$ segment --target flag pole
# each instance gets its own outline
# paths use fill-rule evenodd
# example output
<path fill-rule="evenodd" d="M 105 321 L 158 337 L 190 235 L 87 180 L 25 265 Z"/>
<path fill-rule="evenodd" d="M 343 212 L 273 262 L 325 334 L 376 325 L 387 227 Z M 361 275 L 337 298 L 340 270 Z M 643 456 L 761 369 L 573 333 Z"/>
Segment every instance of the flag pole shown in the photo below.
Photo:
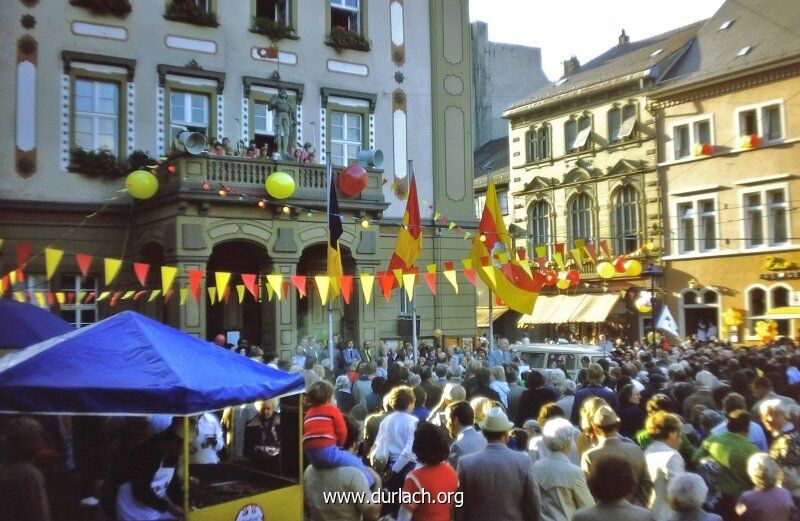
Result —
<path fill-rule="evenodd" d="M 413 355 L 415 367 L 418 363 L 418 339 L 417 341 L 418 334 L 416 324 L 416 312 L 414 303 L 412 298 L 411 303 L 411 322 Z M 409 189 L 411 186 L 411 178 L 413 175 L 413 168 L 412 166 L 413 160 L 407 160 L 407 176 L 409 184 Z"/>
<path fill-rule="evenodd" d="M 328 344 L 330 365 L 332 373 L 336 375 L 335 359 L 334 355 L 333 330 L 333 315 L 332 298 L 328 298 L 328 303 Z M 330 220 L 330 210 L 331 198 L 330 194 L 333 186 L 332 171 L 332 166 L 330 160 L 330 155 L 328 155 L 327 168 L 327 181 L 328 185 L 327 196 L 327 212 Z M 328 236 L 328 242 L 330 242 L 330 235 L 331 231 L 329 225 Z"/>
<path fill-rule="evenodd" d="M 491 353 L 494 347 L 494 336 L 493 319 L 492 321 L 493 313 L 493 294 L 491 288 L 488 289 L 489 301 L 489 315 L 488 319 L 489 329 L 489 337 L 488 339 L 489 353 Z"/>

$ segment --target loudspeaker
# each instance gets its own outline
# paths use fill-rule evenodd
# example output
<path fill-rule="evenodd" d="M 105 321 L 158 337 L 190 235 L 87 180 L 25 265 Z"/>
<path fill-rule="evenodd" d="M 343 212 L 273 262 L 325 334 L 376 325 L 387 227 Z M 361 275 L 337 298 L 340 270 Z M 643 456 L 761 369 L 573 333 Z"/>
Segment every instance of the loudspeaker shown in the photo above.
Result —
<path fill-rule="evenodd" d="M 198 155 L 204 151 L 206 144 L 206 137 L 202 134 L 186 130 L 181 132 L 180 132 L 177 138 L 179 142 L 187 153 L 194 155 Z"/>
<path fill-rule="evenodd" d="M 413 333 L 412 328 L 411 315 L 407 316 L 402 316 L 398 317 L 398 321 L 397 334 L 405 339 L 406 338 L 411 338 Z M 420 315 L 416 315 L 416 327 L 417 335 L 420 336 Z"/>
<path fill-rule="evenodd" d="M 357 161 L 372 167 L 380 168 L 383 164 L 384 158 L 383 152 L 379 149 L 375 149 L 371 150 L 363 150 L 357 153 Z"/>

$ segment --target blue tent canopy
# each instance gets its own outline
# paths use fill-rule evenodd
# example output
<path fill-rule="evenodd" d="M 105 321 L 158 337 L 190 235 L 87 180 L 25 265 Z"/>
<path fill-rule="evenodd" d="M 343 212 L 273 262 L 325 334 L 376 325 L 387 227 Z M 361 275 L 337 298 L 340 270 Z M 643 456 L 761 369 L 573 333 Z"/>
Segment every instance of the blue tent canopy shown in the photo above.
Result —
<path fill-rule="evenodd" d="M 258 400 L 301 393 L 305 389 L 302 376 L 283 372 L 229 351 L 133 312 L 126 311 L 89 326 L 39 343 L 0 359 L 0 411 L 48 414 L 108 414 L 185 416 Z"/>
<path fill-rule="evenodd" d="M 72 325 L 51 312 L 30 304 L 0 298 L 0 349 L 20 349 L 48 339 L 75 330 Z"/>

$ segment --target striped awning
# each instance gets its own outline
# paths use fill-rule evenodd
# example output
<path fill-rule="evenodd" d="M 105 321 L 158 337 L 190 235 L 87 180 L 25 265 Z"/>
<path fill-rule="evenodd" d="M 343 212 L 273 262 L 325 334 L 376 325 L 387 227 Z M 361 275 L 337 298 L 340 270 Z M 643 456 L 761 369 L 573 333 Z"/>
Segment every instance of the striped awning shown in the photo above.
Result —
<path fill-rule="evenodd" d="M 521 326 L 541 324 L 568 323 L 596 323 L 605 321 L 619 301 L 619 295 L 568 295 L 538 296 L 532 315 L 522 315 L 518 323 Z"/>
<path fill-rule="evenodd" d="M 479 328 L 488 328 L 490 323 L 499 318 L 507 312 L 509 308 L 501 306 L 494 306 L 490 315 L 489 307 L 480 307 L 476 308 L 476 326 Z"/>

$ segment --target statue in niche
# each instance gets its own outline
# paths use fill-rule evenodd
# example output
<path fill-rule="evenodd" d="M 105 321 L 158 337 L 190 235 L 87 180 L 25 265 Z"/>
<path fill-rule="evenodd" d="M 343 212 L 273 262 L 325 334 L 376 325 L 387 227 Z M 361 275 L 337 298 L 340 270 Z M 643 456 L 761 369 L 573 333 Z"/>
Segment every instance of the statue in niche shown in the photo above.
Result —
<path fill-rule="evenodd" d="M 276 150 L 276 154 L 282 158 L 291 158 L 294 130 L 296 125 L 295 114 L 295 109 L 285 89 L 280 88 L 276 96 L 271 99 L 268 106 L 270 110 L 274 110 L 275 114 L 274 121 L 274 130 Z"/>

